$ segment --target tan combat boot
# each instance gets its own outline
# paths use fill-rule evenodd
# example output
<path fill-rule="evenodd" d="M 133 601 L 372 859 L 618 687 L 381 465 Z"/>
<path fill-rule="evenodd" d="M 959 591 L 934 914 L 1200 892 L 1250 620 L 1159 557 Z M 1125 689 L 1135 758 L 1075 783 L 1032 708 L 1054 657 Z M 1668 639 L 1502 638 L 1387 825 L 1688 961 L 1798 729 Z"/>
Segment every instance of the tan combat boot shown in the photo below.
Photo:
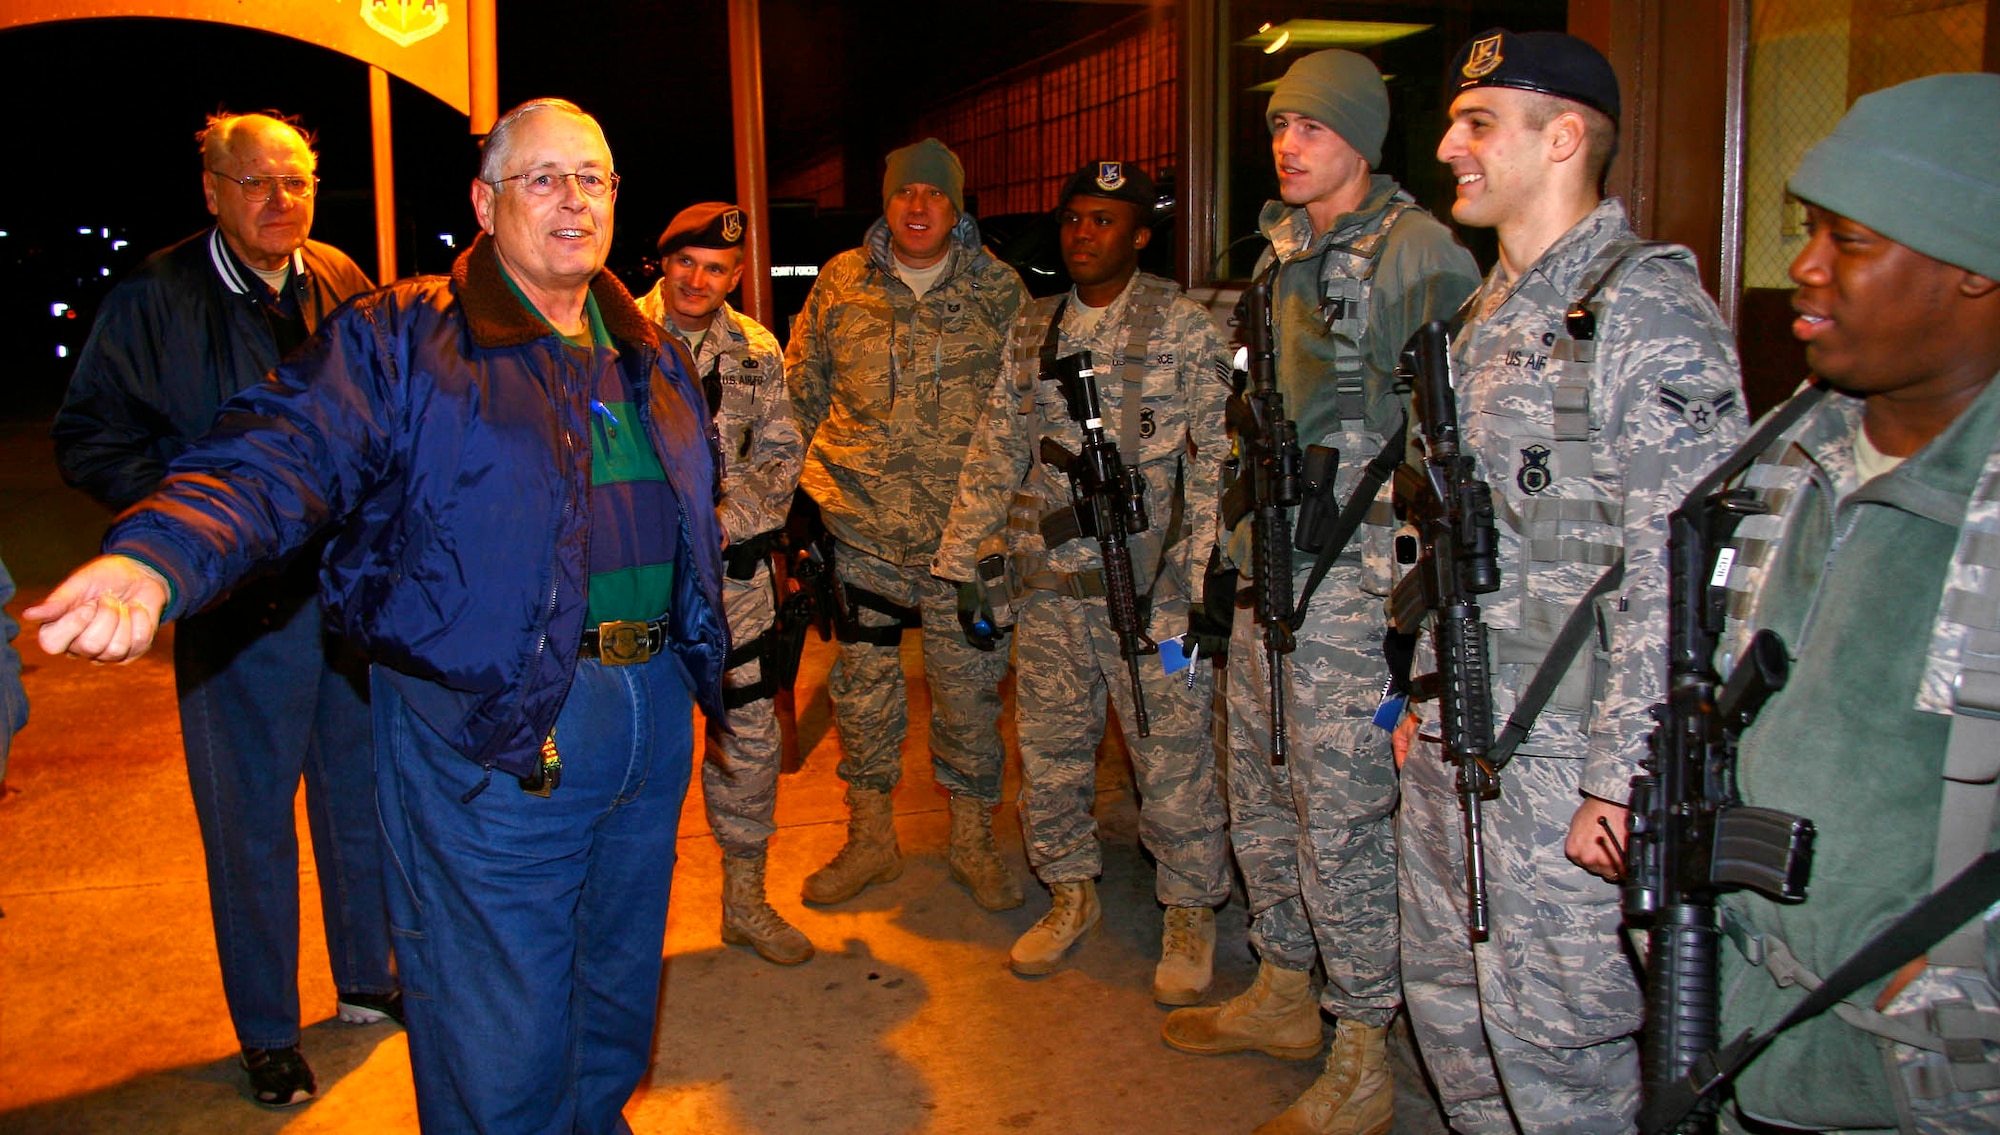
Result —
<path fill-rule="evenodd" d="M 1026 976 L 1044 975 L 1054 971 L 1070 947 L 1098 924 L 1101 912 L 1092 880 L 1051 884 L 1052 908 L 1014 944 L 1010 953 L 1010 966 L 1015 973 Z"/>
<path fill-rule="evenodd" d="M 1254 1130 L 1253 1135 L 1386 1135 L 1393 1127 L 1393 1087 L 1386 1056 L 1387 1028 L 1370 1028 L 1346 1019 L 1339 1021 L 1323 1074 L 1286 1112 Z"/>
<path fill-rule="evenodd" d="M 760 852 L 752 857 L 738 858 L 725 855 L 723 859 L 724 881 L 721 937 L 724 942 L 733 945 L 749 945 L 764 959 L 778 965 L 797 965 L 811 959 L 816 951 L 806 935 L 788 923 L 766 902 L 765 881 L 766 856 Z"/>
<path fill-rule="evenodd" d="M 1197 1054 L 1223 1054 L 1254 1049 L 1282 1059 L 1307 1060 L 1318 1054 L 1322 1044 L 1322 1026 L 1308 971 L 1292 971 L 1261 960 L 1256 978 L 1246 991 L 1218 1005 L 1175 1010 L 1166 1017 L 1161 1031 L 1166 1042 L 1179 1050 Z"/>
<path fill-rule="evenodd" d="M 1198 1005 L 1209 989 L 1212 979 L 1215 931 L 1213 910 L 1205 907 L 1169 907 L 1165 913 L 1161 953 L 1153 984 L 1153 998 L 1157 1003 L 1169 1005 Z"/>
<path fill-rule="evenodd" d="M 850 786 L 845 797 L 850 811 L 848 841 L 826 866 L 808 876 L 802 887 L 802 897 L 808 902 L 831 904 L 846 901 L 870 885 L 898 879 L 903 869 L 894 823 L 891 794 Z"/>
<path fill-rule="evenodd" d="M 947 857 L 950 877 L 969 891 L 977 904 L 986 909 L 996 911 L 1018 908 L 1024 901 L 1023 892 L 1017 880 L 997 851 L 992 834 L 992 808 L 984 802 L 962 794 L 950 796 L 950 837 Z"/>

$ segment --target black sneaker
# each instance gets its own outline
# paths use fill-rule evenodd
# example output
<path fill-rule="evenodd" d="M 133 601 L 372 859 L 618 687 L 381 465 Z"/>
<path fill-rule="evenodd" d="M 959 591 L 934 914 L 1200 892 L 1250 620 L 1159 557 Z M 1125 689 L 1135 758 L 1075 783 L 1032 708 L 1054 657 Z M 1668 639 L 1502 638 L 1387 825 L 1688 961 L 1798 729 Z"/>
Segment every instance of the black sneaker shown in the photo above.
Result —
<path fill-rule="evenodd" d="M 387 994 L 341 993 L 337 1002 L 337 1017 L 344 1023 L 366 1025 L 392 1020 L 399 1025 L 405 1024 L 402 993 L 398 990 Z"/>
<path fill-rule="evenodd" d="M 274 1108 L 290 1107 L 312 1099 L 316 1091 L 316 1081 L 298 1046 L 279 1049 L 244 1048 L 240 1057 L 247 1074 L 255 1102 Z"/>

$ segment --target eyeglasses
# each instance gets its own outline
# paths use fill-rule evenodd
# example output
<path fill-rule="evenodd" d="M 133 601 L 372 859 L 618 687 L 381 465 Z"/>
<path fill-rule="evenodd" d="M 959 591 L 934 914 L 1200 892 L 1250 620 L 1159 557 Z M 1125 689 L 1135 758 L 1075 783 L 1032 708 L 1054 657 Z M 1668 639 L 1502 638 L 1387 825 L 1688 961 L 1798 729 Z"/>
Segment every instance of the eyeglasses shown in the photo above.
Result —
<path fill-rule="evenodd" d="M 583 171 L 568 173 L 544 170 L 520 174 L 498 179 L 488 183 L 497 188 L 509 181 L 521 181 L 525 192 L 530 196 L 545 197 L 556 195 L 567 180 L 574 179 L 580 193 L 591 198 L 602 198 L 608 195 L 615 196 L 621 179 L 620 174 Z"/>
<path fill-rule="evenodd" d="M 221 179 L 235 183 L 240 187 L 243 198 L 249 203 L 261 203 L 269 200 L 277 189 L 281 189 L 290 197 L 296 200 L 310 199 L 315 193 L 319 179 L 312 175 L 258 176 L 234 177 L 211 169 L 205 171 Z"/>

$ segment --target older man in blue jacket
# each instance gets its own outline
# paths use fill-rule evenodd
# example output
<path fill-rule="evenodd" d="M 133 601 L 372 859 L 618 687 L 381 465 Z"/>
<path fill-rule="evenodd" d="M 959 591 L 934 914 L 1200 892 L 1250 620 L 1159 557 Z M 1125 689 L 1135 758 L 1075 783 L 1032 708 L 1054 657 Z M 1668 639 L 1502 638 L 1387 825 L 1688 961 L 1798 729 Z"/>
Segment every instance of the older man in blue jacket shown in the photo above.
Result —
<path fill-rule="evenodd" d="M 716 458 L 704 405 L 684 352 L 661 339 L 614 276 L 604 272 L 618 179 L 598 123 L 561 100 L 535 100 L 503 116 L 488 139 L 471 198 L 483 232 L 446 278 L 409 279 L 345 307 L 264 383 L 229 402 L 209 437 L 175 460 L 166 483 L 112 527 L 104 550 L 33 610 L 44 649 L 114 662 L 144 651 L 159 620 L 202 608 L 237 582 L 331 532 L 321 572 L 329 618 L 370 656 L 380 812 L 398 873 L 388 887 L 421 1121 L 427 1132 L 627 1132 L 620 1112 L 649 1062 L 677 821 L 692 762 L 690 698 L 717 715 L 728 636 L 722 620 Z"/>

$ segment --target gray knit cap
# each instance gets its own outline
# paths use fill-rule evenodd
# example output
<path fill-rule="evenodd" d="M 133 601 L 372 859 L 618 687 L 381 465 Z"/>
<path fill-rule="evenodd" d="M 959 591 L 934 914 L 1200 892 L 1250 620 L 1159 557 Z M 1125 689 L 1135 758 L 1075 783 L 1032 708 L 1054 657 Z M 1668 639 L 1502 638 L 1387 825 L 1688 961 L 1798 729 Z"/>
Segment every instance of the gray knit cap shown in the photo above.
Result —
<path fill-rule="evenodd" d="M 1857 101 L 1829 135 L 1808 152 L 1786 186 L 1792 194 L 1862 224 L 1926 256 L 2000 280 L 2000 75 L 1985 73 L 1935 74 L 1868 94 Z"/>
<path fill-rule="evenodd" d="M 933 137 L 893 151 L 887 156 L 883 187 L 884 208 L 890 198 L 904 185 L 920 183 L 936 186 L 945 193 L 959 213 L 964 213 L 963 192 L 963 168 L 957 156 L 939 140 Z"/>
<path fill-rule="evenodd" d="M 1347 50 L 1331 49 L 1314 53 L 1298 59 L 1278 82 L 1267 107 L 1266 124 L 1278 113 L 1297 113 L 1313 118 L 1332 128 L 1373 167 L 1380 166 L 1382 146 L 1388 127 L 1390 108 L 1387 88 L 1376 66 L 1365 57 Z"/>

